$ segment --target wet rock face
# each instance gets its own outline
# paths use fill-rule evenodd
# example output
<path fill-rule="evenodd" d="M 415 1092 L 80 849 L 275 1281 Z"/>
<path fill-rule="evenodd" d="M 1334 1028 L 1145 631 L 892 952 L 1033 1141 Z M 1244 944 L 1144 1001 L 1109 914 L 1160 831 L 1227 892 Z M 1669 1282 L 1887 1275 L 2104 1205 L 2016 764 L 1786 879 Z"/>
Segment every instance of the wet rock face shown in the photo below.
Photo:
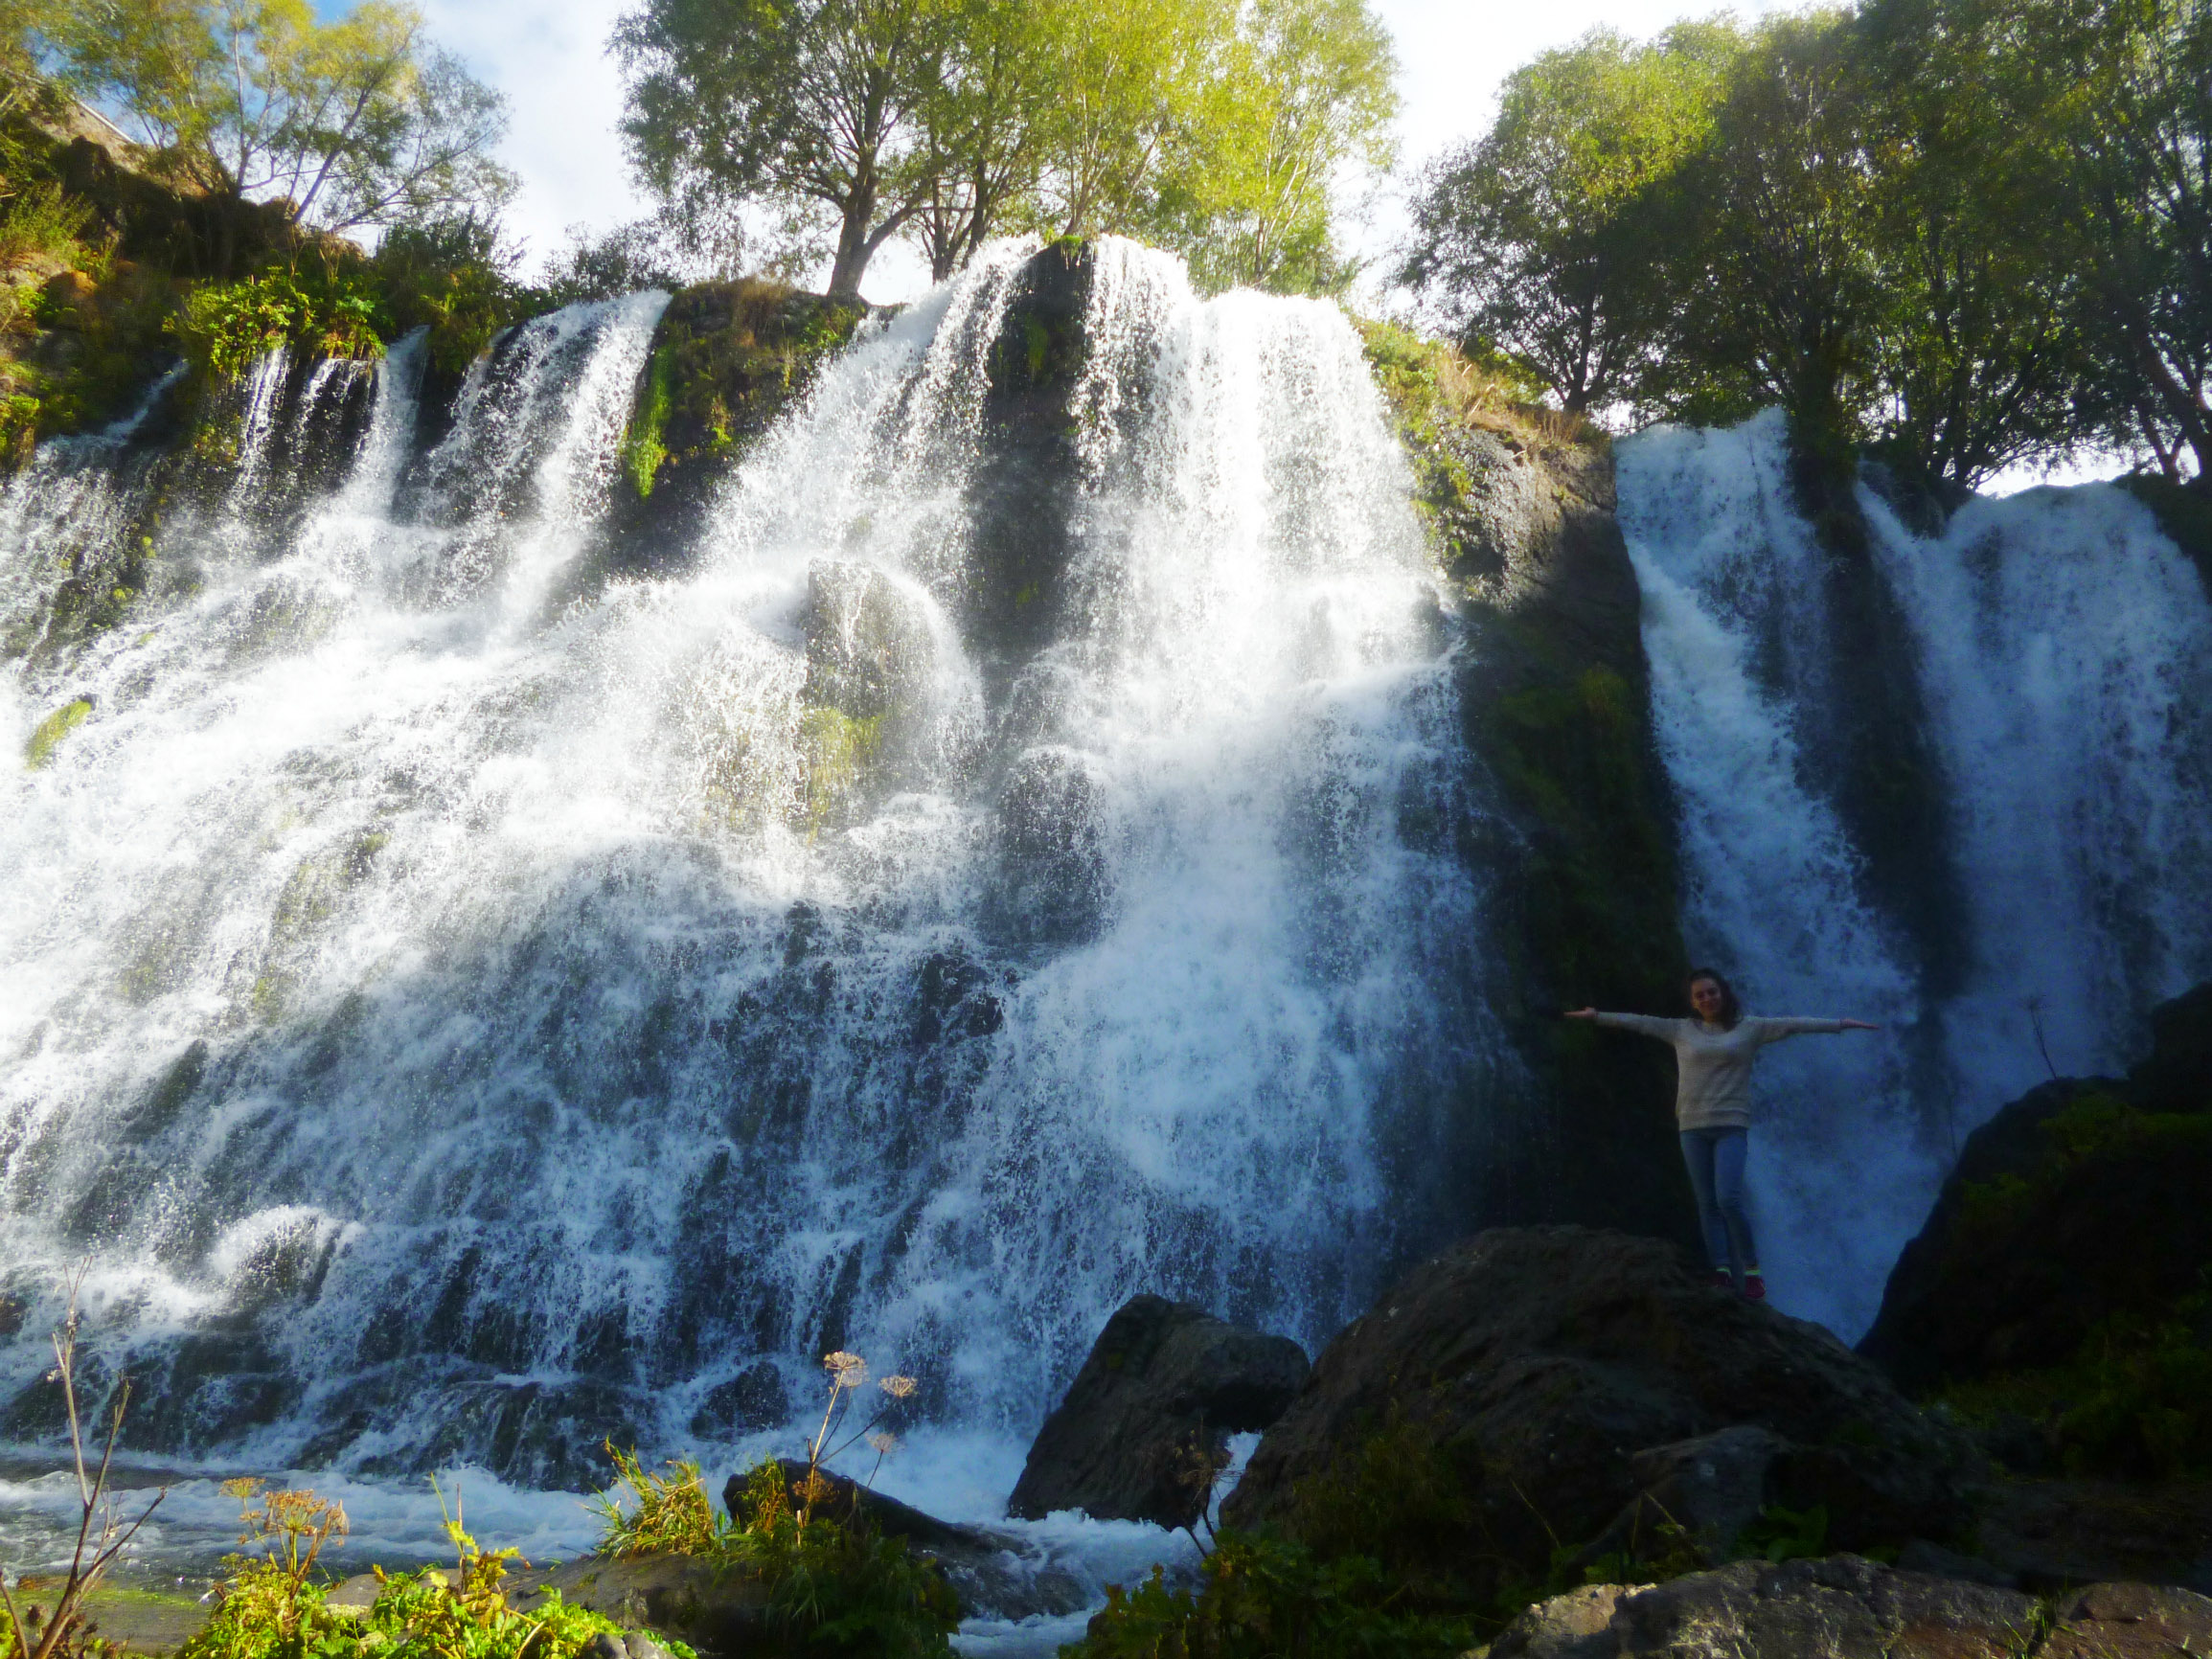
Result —
<path fill-rule="evenodd" d="M 2118 1315 L 2157 1322 L 2198 1288 L 2212 1256 L 2212 986 L 2207 984 L 2154 1011 L 2154 1052 L 2124 1079 L 2062 1079 L 2040 1087 L 2006 1107 L 1970 1136 L 1925 1228 L 1902 1252 L 1875 1324 L 1859 1347 L 1907 1388 L 1920 1389 L 2062 1363 L 2073 1355 L 2100 1324 Z"/>
<path fill-rule="evenodd" d="M 1593 1585 L 1530 1607 L 1489 1648 L 1489 1659 L 1736 1659 L 1740 1655 L 1819 1655 L 1823 1659 L 2143 1659 L 2201 1651 L 2212 1639 L 2212 1600 L 2181 1590 L 2132 1583 L 2102 1583 L 2063 1597 L 2048 1609 L 2019 1592 L 1885 1567 L 1855 1556 L 1773 1563 L 1748 1561 L 1651 1586 Z"/>
<path fill-rule="evenodd" d="M 1194 1524 L 1203 1511 L 1228 1433 L 1265 1428 L 1279 1418 L 1310 1377 L 1309 1362 L 1295 1342 L 1226 1324 L 1196 1306 L 1141 1294 L 1110 1318 L 1062 1402 L 1041 1428 L 1009 1503 L 1010 1515 L 1036 1520 L 1055 1511 L 1083 1509 L 1093 1519 L 1144 1519 L 1173 1528 Z"/>
<path fill-rule="evenodd" d="M 1827 1506 L 1830 1540 L 1850 1549 L 1951 1534 L 1970 1518 L 1960 1484 L 1972 1468 L 1972 1450 L 1955 1432 L 1924 1416 L 1828 1332 L 1711 1287 L 1666 1243 L 1577 1228 L 1494 1229 L 1417 1268 L 1328 1347 L 1304 1393 L 1266 1437 L 1222 1514 L 1228 1525 L 1299 1527 L 1301 1484 L 1373 1477 L 1349 1463 L 1373 1425 L 1394 1423 L 1404 1459 L 1447 1471 L 1460 1488 L 1459 1516 L 1435 1545 L 1499 1583 L 1516 1572 L 1540 1579 L 1557 1545 L 1601 1538 L 1652 1489 L 1667 1490 L 1722 1554 L 1749 1510 Z"/>

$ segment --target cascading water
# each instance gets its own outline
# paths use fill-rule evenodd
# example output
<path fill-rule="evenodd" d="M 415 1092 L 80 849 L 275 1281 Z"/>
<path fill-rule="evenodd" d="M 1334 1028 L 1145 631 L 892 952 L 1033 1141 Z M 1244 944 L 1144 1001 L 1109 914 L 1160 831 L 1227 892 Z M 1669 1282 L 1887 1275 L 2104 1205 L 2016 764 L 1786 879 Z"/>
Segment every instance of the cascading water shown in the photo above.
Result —
<path fill-rule="evenodd" d="M 2117 1071 L 2142 1051 L 2148 1009 L 2212 972 L 2212 615 L 2203 581 L 2142 506 L 2114 487 L 2040 491 L 1970 503 L 1934 538 L 1912 534 L 1870 489 L 1859 494 L 1872 533 L 1873 570 L 1907 624 L 1909 660 L 1884 670 L 1918 675 L 1964 927 L 1955 984 L 1929 986 L 1902 920 L 1877 903 L 1833 781 L 1808 762 L 1808 748 L 1845 718 L 1836 679 L 1816 667 L 1829 642 L 1830 556 L 1790 503 L 1783 424 L 1772 413 L 1727 433 L 1656 429 L 1619 446 L 1620 517 L 1642 585 L 1659 741 L 1681 805 L 1691 952 L 1739 975 L 1756 1010 L 1877 1018 L 1881 1037 L 1796 1038 L 1761 1061 L 1767 1102 L 1752 1167 L 1762 1249 L 1783 1304 L 1855 1335 L 1871 1322 L 1890 1263 L 1919 1224 L 1960 1139 L 1998 1106 L 2051 1076 Z"/>
<path fill-rule="evenodd" d="M 141 1377 L 142 1444 L 374 1473 L 470 1460 L 545 1484 L 586 1480 L 601 1434 L 718 1456 L 805 1408 L 821 1351 L 845 1345 L 919 1374 L 938 1420 L 1008 1437 L 1033 1426 L 1111 1307 L 1139 1288 L 1190 1296 L 1316 1344 L 1363 1306 L 1395 1250 L 1423 1227 L 1390 1187 L 1444 1132 L 1441 1102 L 1495 1069 L 1494 1034 L 1464 995 L 1481 908 L 1449 830 L 1471 807 L 1440 612 L 1402 463 L 1354 334 L 1333 307 L 1246 295 L 1198 302 L 1171 260 L 1106 242 L 1088 291 L 1063 578 L 1034 648 L 1006 646 L 980 619 L 992 373 L 1022 261 L 1004 252 L 860 337 L 740 470 L 679 577 L 608 583 L 593 574 L 622 429 L 663 297 L 572 308 L 526 325 L 469 373 L 444 437 L 417 454 L 419 338 L 378 367 L 373 411 L 325 494 L 270 516 L 266 383 L 333 387 L 269 363 L 250 384 L 238 481 L 216 511 L 161 520 L 153 568 L 182 572 L 130 621 L 10 675 L 6 714 L 18 733 L 73 697 L 92 715 L 11 784 L 0 840 L 0 1249 L 25 1337 L 0 1348 L 6 1434 L 53 1431 L 37 1351 L 67 1262 L 85 1258 L 100 1365 Z M 28 532 L 0 551 L 11 582 L 49 589 Z M 51 516 L 35 468 L 13 488 L 11 526 Z"/>

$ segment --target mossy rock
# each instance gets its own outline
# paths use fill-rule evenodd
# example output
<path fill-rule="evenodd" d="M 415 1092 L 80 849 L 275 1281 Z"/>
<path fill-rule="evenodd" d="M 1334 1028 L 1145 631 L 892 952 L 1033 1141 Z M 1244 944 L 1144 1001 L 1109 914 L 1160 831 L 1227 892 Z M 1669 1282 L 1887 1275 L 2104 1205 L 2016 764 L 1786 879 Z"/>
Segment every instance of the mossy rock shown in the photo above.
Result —
<path fill-rule="evenodd" d="M 862 305 L 815 295 L 756 278 L 687 287 L 673 298 L 659 321 L 622 445 L 622 463 L 628 489 L 617 513 L 627 521 L 644 522 L 695 512 L 708 492 L 788 406 L 805 393 L 825 360 L 845 345 L 867 311 Z"/>
<path fill-rule="evenodd" d="M 1488 1140 L 1469 1172 L 1477 1213 L 1501 1221 L 1566 1218 L 1690 1239 L 1689 1200 L 1672 1144 L 1671 1065 L 1655 1045 L 1623 1043 L 1561 1020 L 1560 1010 L 1590 1004 L 1660 1011 L 1677 1004 L 1687 961 L 1679 931 L 1674 808 L 1653 739 L 1637 583 L 1615 517 L 1610 443 L 1589 422 L 1535 405 L 1510 360 L 1468 353 L 1388 324 L 1360 325 L 1368 359 L 1404 442 L 1434 558 L 1469 640 L 1457 675 L 1462 728 L 1496 809 L 1467 826 L 1459 852 L 1491 897 L 1493 943 L 1503 955 L 1483 992 L 1529 1070 L 1535 1101 L 1518 1112 L 1470 1102 Z"/>
<path fill-rule="evenodd" d="M 93 704 L 88 698 L 77 698 L 52 712 L 34 728 L 25 746 L 25 765 L 27 770 L 39 770 L 50 764 L 62 741 L 88 718 L 93 711 Z"/>

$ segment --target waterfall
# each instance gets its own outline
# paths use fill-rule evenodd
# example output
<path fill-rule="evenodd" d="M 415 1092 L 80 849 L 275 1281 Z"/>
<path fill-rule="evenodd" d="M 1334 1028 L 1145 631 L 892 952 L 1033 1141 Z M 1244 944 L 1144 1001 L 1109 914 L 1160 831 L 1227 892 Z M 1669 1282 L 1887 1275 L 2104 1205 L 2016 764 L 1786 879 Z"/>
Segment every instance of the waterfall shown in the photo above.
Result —
<path fill-rule="evenodd" d="M 1024 266 L 1008 249 L 860 334 L 740 466 L 677 577 L 607 581 L 597 558 L 624 425 L 665 295 L 573 307 L 521 326 L 471 369 L 435 443 L 423 437 L 422 338 L 393 348 L 326 489 L 270 517 L 254 504 L 283 490 L 285 398 L 314 402 L 356 372 L 255 368 L 233 486 L 216 507 L 153 516 L 145 614 L 10 669 L 2 713 L 19 736 L 74 697 L 92 710 L 38 770 L 11 773 L 0 830 L 0 1286 L 42 1333 L 67 1262 L 87 1258 L 101 1365 L 141 1378 L 142 1444 L 373 1475 L 470 1460 L 540 1485 L 591 1480 L 602 1434 L 714 1458 L 804 1411 L 825 1348 L 916 1372 L 938 1422 L 1025 1436 L 1115 1305 L 1140 1288 L 1191 1297 L 1317 1345 L 1365 1305 L 1402 1241 L 1435 1223 L 1393 1197 L 1393 1170 L 1421 1163 L 1457 1081 L 1486 1075 L 1495 1033 L 1450 989 L 1480 944 L 1482 898 L 1451 846 L 1470 801 L 1443 618 L 1399 452 L 1354 334 L 1334 306 L 1241 294 L 1201 302 L 1174 261 L 1111 240 L 1095 249 L 1066 493 L 1066 566 L 1049 602 L 989 567 L 993 368 Z M 34 525 L 57 519 L 58 474 L 32 469 L 0 516 L 0 560 L 47 592 Z M 54 1432 L 33 1342 L 0 1344 L 0 1434 Z M 1003 589 L 1022 625 L 1002 638 L 980 596 Z"/>
<path fill-rule="evenodd" d="M 1620 517 L 1641 582 L 1659 742 L 1680 802 L 1691 954 L 1739 976 L 1754 1011 L 1852 1015 L 1883 1021 L 1881 1037 L 1794 1038 L 1762 1059 L 1763 1117 L 1754 1140 L 1753 1195 L 1765 1261 L 1783 1305 L 1854 1335 L 1871 1322 L 1891 1261 L 1920 1222 L 1965 1133 L 2051 1073 L 2116 1072 L 2142 1051 L 2150 1007 L 2212 974 L 2212 615 L 2202 580 L 2141 505 L 2113 486 L 2041 490 L 1970 503 L 1934 537 L 1914 534 L 1868 489 L 1859 496 L 1872 534 L 1872 571 L 1907 624 L 1906 659 L 1884 667 L 1918 678 L 1949 840 L 1941 852 L 1964 901 L 1960 983 L 1929 987 L 1904 923 L 1874 898 L 1835 783 L 1806 752 L 1844 717 L 1836 676 L 1820 666 L 1830 639 L 1831 557 L 1790 503 L 1782 420 L 1771 413 L 1727 433 L 1657 428 L 1619 446 Z"/>

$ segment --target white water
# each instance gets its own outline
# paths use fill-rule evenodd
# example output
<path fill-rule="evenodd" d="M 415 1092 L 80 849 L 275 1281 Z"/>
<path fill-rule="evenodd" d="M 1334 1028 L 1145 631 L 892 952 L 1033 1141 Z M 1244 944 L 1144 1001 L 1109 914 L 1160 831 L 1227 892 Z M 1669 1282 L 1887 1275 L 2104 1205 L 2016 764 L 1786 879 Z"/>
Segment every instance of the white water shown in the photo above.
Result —
<path fill-rule="evenodd" d="M 145 616 L 8 674 L 1 712 L 14 741 L 71 696 L 95 705 L 46 768 L 0 784 L 0 1251 L 26 1336 L 0 1348 L 0 1400 L 30 1384 L 65 1262 L 88 1257 L 91 1348 L 163 1402 L 145 1431 L 166 1452 L 370 1477 L 475 1460 L 520 1481 L 576 1482 L 601 1432 L 727 1465 L 815 1398 L 814 1354 L 838 1344 L 922 1375 L 928 1410 L 1000 1476 L 1110 1309 L 1138 1288 L 1189 1296 L 1316 1345 L 1366 1301 L 1407 1216 L 1384 1174 L 1436 1141 L 1452 1089 L 1488 1075 L 1490 1033 L 1450 1000 L 1479 942 L 1477 898 L 1433 826 L 1465 809 L 1440 620 L 1401 463 L 1353 333 L 1332 307 L 1246 296 L 1198 303 L 1172 261 L 1107 243 L 1093 298 L 1071 600 L 1047 649 L 988 695 L 962 618 L 973 582 L 969 486 L 984 445 L 986 362 L 1019 261 L 1003 253 L 857 341 L 748 461 L 680 576 L 608 585 L 592 575 L 623 424 L 662 297 L 575 308 L 530 324 L 469 375 L 446 437 L 418 453 L 419 341 L 380 364 L 369 429 L 322 499 L 272 504 L 276 366 L 251 381 L 239 473 L 217 508 L 163 518 Z M 0 547 L 11 586 L 52 588 L 28 535 Z M 865 680 L 881 713 L 824 706 Z M 11 1433 L 51 1433 L 25 1395 Z"/>
<path fill-rule="evenodd" d="M 2048 1078 L 2035 1028 L 2061 1074 L 2120 1071 L 2142 1053 L 2148 1009 L 2212 973 L 2212 609 L 2200 576 L 2135 500 L 2110 486 L 2035 491 L 1968 505 L 1934 540 L 1915 536 L 1865 489 L 1880 575 L 1901 601 L 1917 651 L 1971 938 L 1966 984 L 1953 995 L 1922 996 L 1906 944 L 1863 892 L 1863 859 L 1803 758 L 1807 739 L 1842 712 L 1823 705 L 1816 675 L 1762 672 L 1762 656 L 1816 657 L 1823 638 L 1822 551 L 1789 503 L 1780 419 L 1771 413 L 1730 432 L 1651 431 L 1619 446 L 1620 516 L 1641 581 L 1659 740 L 1683 810 L 1686 933 L 1692 953 L 1736 975 L 1754 1011 L 1859 1016 L 1884 1022 L 1881 1036 L 1798 1037 L 1762 1058 L 1763 1117 L 1754 1140 L 1752 1194 L 1762 1251 L 1780 1305 L 1854 1336 L 1870 1323 L 1895 1253 L 1919 1226 L 1959 1140 L 2003 1102 Z"/>

